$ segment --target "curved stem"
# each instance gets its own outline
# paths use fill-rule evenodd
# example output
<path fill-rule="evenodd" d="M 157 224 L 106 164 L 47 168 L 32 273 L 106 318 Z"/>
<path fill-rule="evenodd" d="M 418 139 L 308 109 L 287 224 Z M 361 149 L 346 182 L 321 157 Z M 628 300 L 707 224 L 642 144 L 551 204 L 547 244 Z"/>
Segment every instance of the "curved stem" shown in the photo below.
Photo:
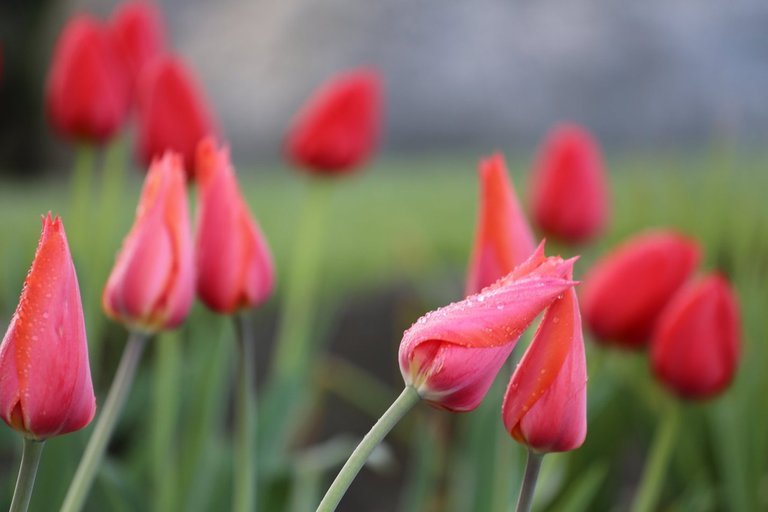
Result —
<path fill-rule="evenodd" d="M 254 510 L 256 481 L 253 461 L 255 457 L 253 439 L 255 419 L 255 394 L 253 390 L 255 372 L 254 367 L 254 343 L 250 321 L 245 311 L 234 317 L 237 335 L 238 355 L 236 365 L 235 439 L 233 512 L 250 512 Z"/>
<path fill-rule="evenodd" d="M 529 512 L 531 509 L 536 485 L 538 478 L 539 472 L 544 455 L 529 450 L 522 487 L 516 508 L 516 512 Z"/>
<path fill-rule="evenodd" d="M 372 452 L 399 421 L 420 399 L 416 389 L 407 385 L 404 390 L 366 435 L 350 456 L 331 485 L 318 507 L 316 512 L 330 512 L 334 511 L 354 479 Z"/>
<path fill-rule="evenodd" d="M 43 441 L 24 438 L 21 463 L 16 484 L 12 501 L 9 512 L 26 512 L 29 505 L 34 485 L 38 467 L 44 443 Z"/>
<path fill-rule="evenodd" d="M 82 509 L 83 505 L 94 479 L 95 475 L 126 399 L 133 382 L 136 370 L 147 339 L 147 333 L 132 332 L 129 337 L 108 395 L 72 482 L 66 496 L 60 512 L 77 512 Z"/>

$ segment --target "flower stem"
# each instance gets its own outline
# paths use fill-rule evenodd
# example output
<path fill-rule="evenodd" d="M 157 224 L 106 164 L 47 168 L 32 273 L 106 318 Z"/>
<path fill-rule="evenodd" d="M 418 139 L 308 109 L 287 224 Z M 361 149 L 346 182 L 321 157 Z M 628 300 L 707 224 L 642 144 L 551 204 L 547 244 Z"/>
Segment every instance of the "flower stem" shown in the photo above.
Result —
<path fill-rule="evenodd" d="M 21 463 L 16 484 L 12 501 L 9 512 L 26 512 L 29 505 L 34 485 L 38 467 L 44 443 L 43 441 L 24 438 Z"/>
<path fill-rule="evenodd" d="M 407 385 L 404 390 L 366 435 L 350 456 L 331 485 L 318 507 L 316 512 L 330 512 L 334 511 L 354 479 L 372 452 L 392 429 L 402 418 L 420 399 L 416 389 Z"/>
<path fill-rule="evenodd" d="M 126 399 L 132 384 L 139 361 L 144 349 L 148 334 L 133 331 L 130 335 L 119 364 L 115 377 L 88 444 L 66 496 L 60 512 L 77 512 L 81 510 L 94 479 L 95 475 Z"/>
<path fill-rule="evenodd" d="M 536 485 L 538 478 L 539 472 L 544 455 L 529 450 L 521 491 L 516 508 L 516 512 L 529 512 L 531 509 Z"/>
<path fill-rule="evenodd" d="M 675 445 L 675 441 L 680 424 L 680 413 L 677 404 L 673 404 L 665 414 L 656 431 L 650 453 L 644 469 L 642 479 L 632 505 L 631 512 L 650 512 L 657 509 L 656 504 L 663 485 L 670 456 Z"/>
<path fill-rule="evenodd" d="M 256 481 L 256 476 L 254 464 L 254 445 L 253 438 L 256 415 L 255 410 L 256 397 L 253 391 L 255 371 L 254 366 L 254 344 L 251 325 L 246 312 L 242 312 L 234 317 L 237 336 L 236 389 L 235 416 L 234 484 L 233 511 L 238 512 L 250 512 L 254 510 Z"/>
<path fill-rule="evenodd" d="M 70 218 L 69 225 L 78 227 L 70 235 L 71 240 L 75 234 L 72 244 L 77 253 L 84 254 L 87 249 L 82 245 L 90 228 L 89 223 L 89 207 L 92 203 L 92 185 L 96 155 L 96 150 L 91 144 L 83 143 L 76 148 L 75 160 L 70 179 L 70 205 L 69 212 Z"/>

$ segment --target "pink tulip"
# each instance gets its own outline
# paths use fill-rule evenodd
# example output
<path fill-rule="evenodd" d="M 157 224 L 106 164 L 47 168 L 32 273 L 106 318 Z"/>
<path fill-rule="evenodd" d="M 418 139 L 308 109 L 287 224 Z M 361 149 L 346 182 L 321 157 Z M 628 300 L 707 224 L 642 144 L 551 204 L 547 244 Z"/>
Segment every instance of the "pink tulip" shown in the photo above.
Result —
<path fill-rule="evenodd" d="M 549 133 L 536 162 L 531 177 L 531 198 L 533 222 L 547 235 L 571 243 L 585 242 L 599 234 L 607 222 L 608 206 L 608 189 L 605 169 L 597 142 L 585 128 L 575 124 L 559 124 Z"/>
<path fill-rule="evenodd" d="M 543 243 L 530 257 L 513 271 L 480 293 L 427 314 L 421 318 L 404 334 L 399 351 L 400 368 L 406 384 L 414 387 L 422 398 L 436 407 L 454 411 L 469 411 L 478 406 L 487 392 L 495 376 L 514 347 L 521 334 L 540 312 L 557 297 L 576 283 L 565 278 L 573 264 L 574 260 L 563 261 L 560 257 L 544 257 Z"/>
<path fill-rule="evenodd" d="M 651 343 L 651 362 L 656 377 L 669 389 L 684 398 L 699 399 L 710 398 L 720 393 L 731 383 L 738 365 L 741 341 L 739 311 L 737 300 L 727 281 L 721 275 L 709 275 L 682 288 L 667 305 L 658 322 Z"/>
<path fill-rule="evenodd" d="M 505 427 L 516 440 L 537 452 L 556 452 L 573 450 L 582 444 L 586 435 L 586 385 L 587 381 L 586 362 L 579 309 L 575 291 L 570 289 L 548 307 L 533 339 L 512 377 L 504 398 L 502 415 Z"/>
<path fill-rule="evenodd" d="M 0 415 L 7 424 L 29 438 L 41 440 L 81 429 L 91 422 L 96 407 L 89 366 L 87 341 L 78 282 L 62 222 L 58 217 L 52 219 L 50 213 L 43 220 L 43 229 L 31 269 L 27 275 L 18 306 L 0 347 Z"/>
<path fill-rule="evenodd" d="M 181 323 L 188 313 L 194 297 L 194 256 L 188 215 L 184 173 L 180 157 L 168 152 L 164 157 L 155 161 L 150 168 L 145 180 L 133 227 L 125 239 L 105 288 L 103 296 L 103 307 L 110 317 L 135 329 L 150 332 L 174 327 Z"/>
<path fill-rule="evenodd" d="M 198 146 L 196 161 L 196 177 L 199 188 L 200 207 L 196 242 L 197 270 L 197 291 L 202 301 L 212 310 L 222 313 L 230 313 L 245 307 L 254 307 L 267 300 L 274 287 L 274 271 L 271 254 L 261 230 L 251 214 L 242 196 L 230 161 L 228 148 L 218 149 L 213 139 L 206 139 Z"/>
<path fill-rule="evenodd" d="M 471 257 L 466 288 L 466 295 L 477 293 L 511 271 L 528 258 L 535 248 L 533 235 L 518 201 L 501 154 L 495 154 L 489 158 L 482 160 L 479 167 L 480 187 L 480 204 L 475 241 Z"/>

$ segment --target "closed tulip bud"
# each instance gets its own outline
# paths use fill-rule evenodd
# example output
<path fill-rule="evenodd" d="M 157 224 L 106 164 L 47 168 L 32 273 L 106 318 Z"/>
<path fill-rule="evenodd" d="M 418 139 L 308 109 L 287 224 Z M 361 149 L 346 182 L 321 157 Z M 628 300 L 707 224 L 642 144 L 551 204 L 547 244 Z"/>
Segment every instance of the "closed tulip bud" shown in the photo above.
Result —
<path fill-rule="evenodd" d="M 322 175 L 335 175 L 349 173 L 369 160 L 375 149 L 379 135 L 382 112 L 382 87 L 380 75 L 374 70 L 362 69 L 335 76 L 314 93 L 296 117 L 288 134 L 286 144 L 287 155 L 291 160 L 311 173 Z"/>
<path fill-rule="evenodd" d="M 477 293 L 511 271 L 528 257 L 536 249 L 532 232 L 518 201 L 507 171 L 502 154 L 496 154 L 480 162 L 479 170 L 480 186 L 480 203 L 475 241 L 470 261 L 466 291 L 467 295 Z"/>
<path fill-rule="evenodd" d="M 130 84 L 125 64 L 107 27 L 89 15 L 77 15 L 70 19 L 60 36 L 56 44 L 46 86 L 46 106 L 49 122 L 61 136 L 71 140 L 81 140 L 96 144 L 104 144 L 120 129 L 127 117 L 130 98 Z"/>
<path fill-rule="evenodd" d="M 196 179 L 199 186 L 199 215 L 196 241 L 197 273 L 197 291 L 202 301 L 212 310 L 222 313 L 231 313 L 241 308 L 254 307 L 265 301 L 272 292 L 274 283 L 274 270 L 271 255 L 265 239 L 242 196 L 230 161 L 228 148 L 218 149 L 212 139 L 205 139 L 198 147 L 196 163 Z"/>
<path fill-rule="evenodd" d="M 718 394 L 730 384 L 737 368 L 740 350 L 740 324 L 737 300 L 728 283 L 721 275 L 710 275 L 686 286 L 677 293 L 662 313 L 652 339 L 651 348 L 651 362 L 656 377 L 669 389 L 683 398 L 704 399 Z"/>
<path fill-rule="evenodd" d="M 123 55 L 130 72 L 131 80 L 134 84 L 139 76 L 141 71 L 149 62 L 163 53 L 166 46 L 164 28 L 161 14 L 155 3 L 144 0 L 132 0 L 121 3 L 114 13 L 111 20 L 111 28 L 118 46 Z"/>
<path fill-rule="evenodd" d="M 640 348 L 648 342 L 658 316 L 671 297 L 683 284 L 693 272 L 700 259 L 700 249 L 696 242 L 672 231 L 650 231 L 627 241 L 597 262 L 587 274 L 582 287 L 582 307 L 587 325 L 598 340 L 630 348 Z"/>
<path fill-rule="evenodd" d="M 138 99 L 139 103 L 138 116 L 138 154 L 145 165 L 169 151 L 180 153 L 187 175 L 192 178 L 196 147 L 200 141 L 215 132 L 214 122 L 200 89 L 187 68 L 177 56 L 165 55 L 155 59 L 142 71 L 138 85 Z"/>
<path fill-rule="evenodd" d="M 586 129 L 574 124 L 560 124 L 551 131 L 542 147 L 531 176 L 531 204 L 534 223 L 546 234 L 562 241 L 572 243 L 584 242 L 598 235 L 606 223 L 608 211 L 608 190 L 606 174 L 598 144 Z"/>
<path fill-rule="evenodd" d="M 576 284 L 565 277 L 573 266 L 573 260 L 564 261 L 558 257 L 544 258 L 543 245 L 512 272 L 478 294 L 430 313 L 419 319 L 404 335 L 399 352 L 400 369 L 406 384 L 414 387 L 422 398 L 436 407 L 456 412 L 472 410 L 479 405 L 522 333 L 540 312 L 544 310 L 556 297 Z"/>
<path fill-rule="evenodd" d="M 146 177 L 133 226 L 124 241 L 106 285 L 103 296 L 103 307 L 110 317 L 131 327 L 146 332 L 172 328 L 181 323 L 189 312 L 194 296 L 194 256 L 187 205 L 184 174 L 179 156 L 169 153 L 153 163 Z"/>
<path fill-rule="evenodd" d="M 578 302 L 575 291 L 570 289 L 548 307 L 533 339 L 512 377 L 504 398 L 502 415 L 505 427 L 512 437 L 536 452 L 558 452 L 572 450 L 582 445 L 586 435 L 586 388 L 587 378 L 585 353 Z"/>
<path fill-rule="evenodd" d="M 89 366 L 86 334 L 78 282 L 62 222 L 49 214 L 43 220 L 42 233 L 32 266 L 26 278 L 18 306 L 0 347 L 0 415 L 7 424 L 29 438 L 40 440 L 82 429 L 92 421 L 96 407 Z"/>

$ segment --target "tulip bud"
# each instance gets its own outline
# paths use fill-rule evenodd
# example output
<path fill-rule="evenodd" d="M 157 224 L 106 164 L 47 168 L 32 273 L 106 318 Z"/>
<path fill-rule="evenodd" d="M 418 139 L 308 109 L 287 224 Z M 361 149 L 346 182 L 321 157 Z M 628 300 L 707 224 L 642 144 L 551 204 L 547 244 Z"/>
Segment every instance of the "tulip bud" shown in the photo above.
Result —
<path fill-rule="evenodd" d="M 502 413 L 505 428 L 517 441 L 537 452 L 556 452 L 573 450 L 582 444 L 586 435 L 586 385 L 587 381 L 586 362 L 580 315 L 576 293 L 570 288 L 548 307 L 533 339 L 512 377 L 504 398 Z"/>
<path fill-rule="evenodd" d="M 0 347 L 0 415 L 7 424 L 29 438 L 41 440 L 82 429 L 92 421 L 96 407 L 89 366 L 87 341 L 78 282 L 62 222 L 58 217 L 52 219 L 50 213 L 43 220 L 42 233 L 32 266 L 26 278 L 18 306 Z"/>
<path fill-rule="evenodd" d="M 104 144 L 118 131 L 127 117 L 130 97 L 129 80 L 124 62 L 106 27 L 89 15 L 77 15 L 70 19 L 60 36 L 56 44 L 46 86 L 46 107 L 49 120 L 55 130 L 66 139 L 80 139 L 97 144 Z"/>
<path fill-rule="evenodd" d="M 587 325 L 598 340 L 630 348 L 639 348 L 648 341 L 658 316 L 671 297 L 690 276 L 700 259 L 700 249 L 696 242 L 673 231 L 650 231 L 627 241 L 597 262 L 587 274 L 581 289 L 583 311 Z"/>
<path fill-rule="evenodd" d="M 737 300 L 728 283 L 721 275 L 710 275 L 684 287 L 672 299 L 660 317 L 651 342 L 651 360 L 654 374 L 668 389 L 684 398 L 697 399 L 709 398 L 723 391 L 731 383 L 738 364 L 740 349 L 740 324 Z"/>
<path fill-rule="evenodd" d="M 121 3 L 113 14 L 111 21 L 111 28 L 118 46 L 123 55 L 130 72 L 131 80 L 134 84 L 139 76 L 142 69 L 153 59 L 161 55 L 165 48 L 165 36 L 161 14 L 155 3 L 144 0 L 132 0 Z"/>
<path fill-rule="evenodd" d="M 545 234 L 569 243 L 583 242 L 595 237 L 606 225 L 608 206 L 608 194 L 605 169 L 597 142 L 585 128 L 574 124 L 560 124 L 550 132 L 541 150 L 531 175 L 531 200 L 533 221 Z"/>
<path fill-rule="evenodd" d="M 138 99 L 139 103 L 138 118 L 139 133 L 138 137 L 139 155 L 145 165 L 169 151 L 178 152 L 181 156 L 184 168 L 190 178 L 193 173 L 195 152 L 197 145 L 201 140 L 215 132 L 214 122 L 199 87 L 186 67 L 176 56 L 166 55 L 153 60 L 141 73 L 138 86 Z"/>
<path fill-rule="evenodd" d="M 286 147 L 287 155 L 291 160 L 311 173 L 321 175 L 331 175 L 346 174 L 359 167 L 369 160 L 376 147 L 381 121 L 382 86 L 380 77 L 375 70 L 361 69 L 336 76 L 322 86 L 308 101 L 295 119 L 287 136 Z"/>
<path fill-rule="evenodd" d="M 249 211 L 239 189 L 227 148 L 218 149 L 212 139 L 206 139 L 198 146 L 196 164 L 196 177 L 199 188 L 199 213 L 196 243 L 197 271 L 197 291 L 202 301 L 212 310 L 222 313 L 231 313 L 243 307 L 254 307 L 265 301 L 272 292 L 274 281 L 274 270 L 270 252 L 261 230 Z"/>
<path fill-rule="evenodd" d="M 184 174 L 179 156 L 169 153 L 153 163 L 146 177 L 133 226 L 124 241 L 106 285 L 103 296 L 103 307 L 110 317 L 133 328 L 148 332 L 175 327 L 183 321 L 191 307 L 194 296 L 194 284 L 193 251 L 188 214 Z"/>
<path fill-rule="evenodd" d="M 463 301 L 446 306 L 423 316 L 404 334 L 399 351 L 400 369 L 406 384 L 414 387 L 422 398 L 436 407 L 456 412 L 472 410 L 479 405 L 504 362 L 510 354 L 521 334 L 540 312 L 544 310 L 554 299 L 575 284 L 564 277 L 572 267 L 574 260 L 563 261 L 560 257 L 545 258 L 542 244 L 530 257 L 512 272 L 478 294 L 468 297 Z"/>
<path fill-rule="evenodd" d="M 480 203 L 475 242 L 471 256 L 466 289 L 466 295 L 477 293 L 511 271 L 528 258 L 535 248 L 533 235 L 518 201 L 501 154 L 495 154 L 489 158 L 482 160 L 479 167 L 480 187 Z"/>

